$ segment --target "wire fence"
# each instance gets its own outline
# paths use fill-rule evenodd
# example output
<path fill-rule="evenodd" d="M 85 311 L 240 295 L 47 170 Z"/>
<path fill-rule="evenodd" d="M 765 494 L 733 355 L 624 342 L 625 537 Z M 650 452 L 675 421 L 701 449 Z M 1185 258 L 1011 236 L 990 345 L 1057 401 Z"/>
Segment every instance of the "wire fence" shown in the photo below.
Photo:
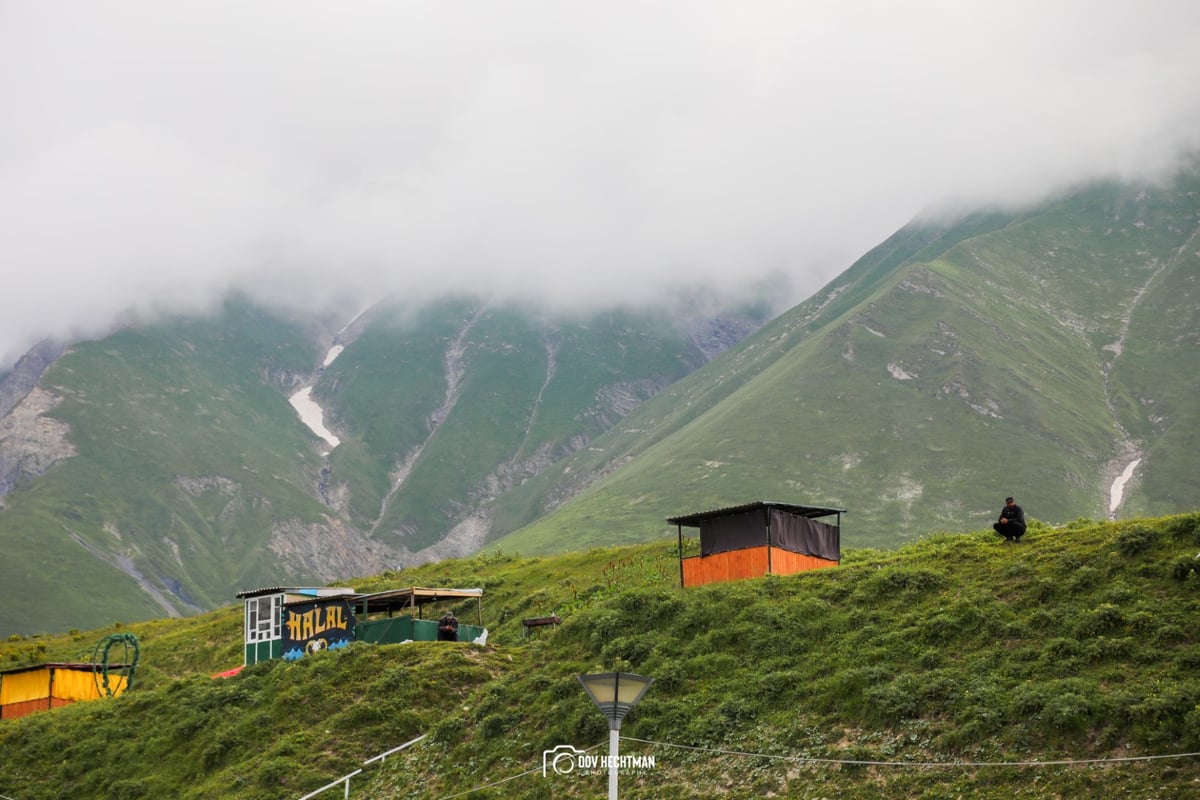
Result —
<path fill-rule="evenodd" d="M 767 759 L 802 764 L 892 767 L 938 768 L 1041 767 L 1065 767 L 1142 762 L 1200 757 L 1200 752 L 1187 752 L 1153 755 L 1103 758 L 1008 761 L 897 761 L 829 758 L 779 755 L 729 749 L 693 746 L 631 737 L 620 737 L 621 741 L 727 756 Z M 436 800 L 449 800 L 489 789 L 544 770 L 540 765 L 529 770 L 458 793 L 441 796 Z M 601 745 L 595 745 L 584 752 L 592 750 Z"/>
<path fill-rule="evenodd" d="M 1090 766 L 1194 758 L 1200 757 L 1200 752 L 1187 752 L 1152 755 L 1099 758 L 1002 761 L 968 761 L 956 760 L 934 761 L 904 761 L 832 758 L 782 755 L 721 748 L 694 746 L 634 737 L 620 737 L 621 741 L 710 754 L 717 756 L 730 756 L 772 760 L 800 764 L 890 767 L 931 768 L 1057 767 Z M 436 800 L 450 800 L 494 788 L 545 770 L 543 763 L 518 773 L 459 792 L 441 796 Z M 298 799 L 309 800 L 333 788 L 344 787 L 344 798 L 350 798 L 350 780 L 364 771 L 360 768 Z M 423 735 L 364 761 L 364 767 L 385 759 L 422 741 L 428 734 Z M 577 752 L 589 752 L 600 747 L 601 743 Z M 13 800 L 1 794 L 0 800 Z"/>

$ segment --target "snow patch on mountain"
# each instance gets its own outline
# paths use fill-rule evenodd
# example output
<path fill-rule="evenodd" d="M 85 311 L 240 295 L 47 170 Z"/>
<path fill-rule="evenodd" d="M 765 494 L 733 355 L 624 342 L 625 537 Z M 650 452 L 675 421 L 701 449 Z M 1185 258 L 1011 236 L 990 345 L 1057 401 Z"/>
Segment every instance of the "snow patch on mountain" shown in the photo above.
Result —
<path fill-rule="evenodd" d="M 1135 470 L 1141 462 L 1141 458 L 1136 458 L 1128 464 L 1118 477 L 1113 481 L 1110 488 L 1109 509 L 1110 518 L 1115 518 L 1116 513 L 1123 501 L 1124 493 L 1126 484 L 1132 479 Z"/>
<path fill-rule="evenodd" d="M 337 436 L 327 429 L 324 423 L 324 412 L 321 406 L 311 398 L 312 387 L 308 386 L 295 393 L 289 398 L 289 402 L 297 412 L 302 422 L 319 437 L 329 444 L 330 448 L 335 448 L 340 444 L 340 440 Z"/>
<path fill-rule="evenodd" d="M 289 402 L 296 411 L 303 423 L 317 436 L 329 444 L 330 450 L 322 454 L 327 457 L 332 449 L 340 445 L 340 439 L 326 427 L 324 420 L 324 410 L 311 396 L 313 386 L 309 385 L 300 389 L 289 397 Z M 322 362 L 322 369 L 330 366 L 344 350 L 344 346 L 340 341 L 336 341 L 328 350 Z M 361 313 L 343 327 L 342 331 L 346 330 L 362 315 Z"/>

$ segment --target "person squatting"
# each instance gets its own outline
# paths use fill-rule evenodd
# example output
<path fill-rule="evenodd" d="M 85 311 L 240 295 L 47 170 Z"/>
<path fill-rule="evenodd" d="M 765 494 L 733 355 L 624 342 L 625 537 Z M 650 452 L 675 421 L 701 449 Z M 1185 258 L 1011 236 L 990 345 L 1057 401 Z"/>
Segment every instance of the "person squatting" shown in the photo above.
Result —
<path fill-rule="evenodd" d="M 1026 529 L 1026 523 L 1023 509 L 1015 502 L 1013 497 L 1006 497 L 1005 505 L 1000 512 L 998 521 L 993 524 L 993 529 L 1007 541 L 1012 542 L 1019 542 Z"/>

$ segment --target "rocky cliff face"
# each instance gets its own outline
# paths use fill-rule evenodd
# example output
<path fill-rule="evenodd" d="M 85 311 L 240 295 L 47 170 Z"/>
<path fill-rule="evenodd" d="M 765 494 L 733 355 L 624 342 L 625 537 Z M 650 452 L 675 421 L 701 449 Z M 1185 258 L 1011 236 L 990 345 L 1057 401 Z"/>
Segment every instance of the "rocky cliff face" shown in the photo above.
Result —
<path fill-rule="evenodd" d="M 334 581 L 351 576 L 375 574 L 396 566 L 400 560 L 397 549 L 371 539 L 336 517 L 327 516 L 321 524 L 308 524 L 294 519 L 277 521 L 272 528 L 269 547 L 294 574 L 312 574 L 325 581 Z"/>
<path fill-rule="evenodd" d="M 13 370 L 0 381 L 0 499 L 20 481 L 33 479 L 42 474 L 54 463 L 76 453 L 67 438 L 69 429 L 65 423 L 43 416 L 60 402 L 60 398 L 37 387 L 37 382 L 45 371 L 63 352 L 63 346 L 45 340 L 18 361 Z"/>
<path fill-rule="evenodd" d="M 759 329 L 766 320 L 762 317 L 756 317 L 729 315 L 723 315 L 705 321 L 701 327 L 692 333 L 691 338 L 693 342 L 704 354 L 708 360 L 712 360 Z"/>
<path fill-rule="evenodd" d="M 0 378 L 0 419 L 8 414 L 33 388 L 47 368 L 61 355 L 65 348 L 61 344 L 44 339 L 18 361 L 11 372 Z"/>
<path fill-rule="evenodd" d="M 33 388 L 17 406 L 0 421 L 0 497 L 2 497 L 20 481 L 32 479 L 44 474 L 55 461 L 75 455 L 75 450 L 67 438 L 69 428 L 65 423 L 42 415 L 60 403 L 62 399 L 40 388 Z"/>

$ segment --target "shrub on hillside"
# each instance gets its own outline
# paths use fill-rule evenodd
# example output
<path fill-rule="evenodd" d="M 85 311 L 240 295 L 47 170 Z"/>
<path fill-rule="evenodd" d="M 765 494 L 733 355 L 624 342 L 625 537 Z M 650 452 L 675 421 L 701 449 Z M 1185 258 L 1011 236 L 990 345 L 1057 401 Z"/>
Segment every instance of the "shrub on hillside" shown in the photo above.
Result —
<path fill-rule="evenodd" d="M 1159 535 L 1157 531 L 1145 525 L 1136 525 L 1122 531 L 1118 534 L 1116 542 L 1118 551 L 1124 556 L 1131 557 L 1144 553 L 1152 549 L 1157 545 Z"/>
<path fill-rule="evenodd" d="M 1187 555 L 1177 557 L 1172 561 L 1169 568 L 1171 576 L 1175 579 L 1181 581 L 1187 580 L 1200 571 L 1200 555 L 1195 556 Z"/>
<path fill-rule="evenodd" d="M 607 643 L 601 650 L 601 658 L 606 664 L 619 659 L 632 664 L 637 665 L 644 663 L 650 656 L 658 639 L 657 635 L 652 633 L 642 633 L 629 636 L 616 637 Z"/>
<path fill-rule="evenodd" d="M 1130 691 L 1126 705 L 1126 713 L 1133 725 L 1135 736 L 1152 746 L 1177 746 L 1194 747 L 1196 743 L 1194 736 L 1190 742 L 1182 741 L 1188 738 L 1188 732 L 1193 730 L 1192 724 L 1200 697 L 1194 688 L 1156 683 Z"/>
<path fill-rule="evenodd" d="M 937 591 L 946 584 L 947 578 L 943 573 L 934 570 L 917 567 L 887 567 L 873 575 L 863 583 L 862 592 L 872 598 L 893 597 L 897 595 L 918 595 Z"/>
<path fill-rule="evenodd" d="M 1073 592 L 1079 592 L 1085 589 L 1089 589 L 1100 583 L 1102 578 L 1100 571 L 1093 567 L 1087 566 L 1082 566 L 1075 570 L 1068 582 L 1068 588 Z"/>
<path fill-rule="evenodd" d="M 1177 541 L 1189 544 L 1200 544 L 1200 513 L 1191 513 L 1167 518 L 1163 525 L 1163 529 L 1168 536 Z"/>
<path fill-rule="evenodd" d="M 1118 629 L 1124 622 L 1124 614 L 1118 606 L 1108 603 L 1101 603 L 1081 617 L 1076 624 L 1074 633 L 1081 638 L 1087 638 Z"/>
<path fill-rule="evenodd" d="M 1082 731 L 1089 725 L 1094 709 L 1094 704 L 1085 690 L 1080 692 L 1070 691 L 1055 694 L 1047 699 L 1038 718 L 1042 725 L 1055 733 L 1073 733 Z"/>
<path fill-rule="evenodd" d="M 915 676 L 909 675 L 902 675 L 886 684 L 869 687 L 864 694 L 868 704 L 871 719 L 887 724 L 893 724 L 904 719 L 918 717 L 920 707 L 920 687 Z"/>

